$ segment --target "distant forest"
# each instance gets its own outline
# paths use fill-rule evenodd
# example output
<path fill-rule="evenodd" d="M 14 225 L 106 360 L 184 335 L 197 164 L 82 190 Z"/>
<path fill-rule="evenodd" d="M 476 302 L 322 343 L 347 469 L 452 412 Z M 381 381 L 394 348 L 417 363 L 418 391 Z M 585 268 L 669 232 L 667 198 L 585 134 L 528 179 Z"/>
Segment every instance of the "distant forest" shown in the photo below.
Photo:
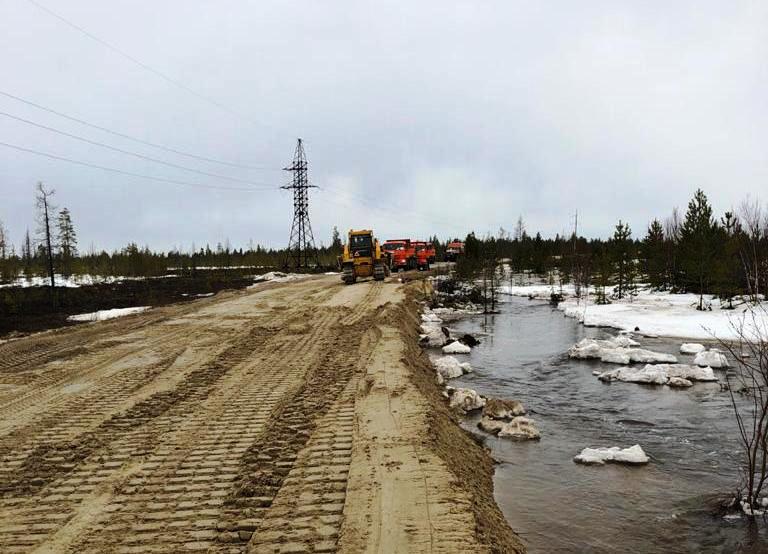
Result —
<path fill-rule="evenodd" d="M 746 296 L 755 301 L 764 296 L 768 280 L 768 211 L 756 200 L 744 200 L 736 212 L 727 211 L 717 216 L 703 191 L 697 190 L 683 215 L 675 208 L 668 217 L 651 221 L 638 237 L 626 222 L 618 221 L 610 239 L 589 239 L 579 236 L 544 238 L 538 233 L 530 237 L 521 216 L 511 234 L 502 229 L 496 236 L 476 237 L 472 232 L 466 239 L 465 273 L 471 274 L 488 265 L 487 260 L 508 259 L 515 273 L 529 271 L 539 275 L 558 273 L 557 283 L 574 284 L 576 294 L 592 286 L 599 303 L 608 303 L 613 298 L 631 297 L 635 294 L 639 283 L 647 284 L 653 289 L 674 292 L 693 292 L 700 295 L 699 309 L 705 309 L 703 294 L 713 294 L 724 300 L 729 308 L 735 296 Z"/>
<path fill-rule="evenodd" d="M 471 232 L 465 239 L 465 257 L 459 265 L 459 273 L 475 276 L 480 269 L 496 271 L 501 260 L 507 259 L 515 273 L 532 272 L 541 276 L 558 272 L 558 282 L 574 284 L 577 292 L 590 285 L 597 293 L 598 301 L 610 302 L 607 287 L 615 298 L 633 295 L 639 282 L 660 290 L 716 294 L 725 301 L 744 294 L 756 300 L 768 284 L 768 212 L 757 200 L 744 200 L 737 210 L 716 215 L 705 194 L 700 189 L 694 195 L 683 214 L 674 208 L 668 217 L 651 221 L 638 235 L 626 223 L 618 220 L 610 239 L 590 239 L 575 235 L 544 238 L 538 233 L 530 235 L 521 216 L 511 232 L 500 229 L 496 235 L 479 237 Z M 31 235 L 28 231 L 18 247 L 12 244 L 0 221 L 0 280 L 7 282 L 22 276 L 49 275 L 52 266 L 56 274 L 142 277 L 159 276 L 169 273 L 194 273 L 198 268 L 247 266 L 281 268 L 287 259 L 286 249 L 269 249 L 258 245 L 235 249 L 227 242 L 202 246 L 191 252 L 156 252 L 132 243 L 117 251 L 81 252 L 75 226 L 69 210 L 52 208 L 52 192 L 39 183 L 37 191 L 37 230 Z M 342 246 L 342 238 L 335 227 L 329 246 L 317 249 L 321 270 L 334 267 Z M 439 260 L 449 240 L 440 241 L 436 236 L 429 239 L 436 247 Z"/>

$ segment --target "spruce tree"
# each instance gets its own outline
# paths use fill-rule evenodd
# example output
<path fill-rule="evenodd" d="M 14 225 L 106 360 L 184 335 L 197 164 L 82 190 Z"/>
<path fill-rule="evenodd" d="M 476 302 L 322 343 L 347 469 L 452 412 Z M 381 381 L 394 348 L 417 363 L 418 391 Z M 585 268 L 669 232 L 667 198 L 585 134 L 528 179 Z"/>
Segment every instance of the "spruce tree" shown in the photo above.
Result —
<path fill-rule="evenodd" d="M 742 264 L 741 253 L 742 236 L 743 232 L 738 218 L 731 212 L 726 212 L 721 219 L 721 223 L 715 231 L 717 252 L 714 270 L 714 279 L 718 296 L 723 301 L 727 301 L 729 310 L 733 308 L 732 298 L 738 294 L 740 286 L 746 282 Z"/>
<path fill-rule="evenodd" d="M 595 274 L 594 278 L 595 286 L 595 303 L 600 305 L 611 304 L 606 291 L 606 287 L 610 286 L 613 267 L 611 257 L 604 245 L 598 245 L 595 257 Z"/>
<path fill-rule="evenodd" d="M 633 261 L 631 230 L 628 224 L 624 224 L 621 220 L 616 225 L 612 241 L 612 254 L 616 275 L 616 287 L 614 291 L 614 297 L 621 300 L 626 294 L 631 270 L 630 265 Z"/>
<path fill-rule="evenodd" d="M 666 262 L 665 245 L 664 243 L 665 239 L 663 228 L 661 223 L 658 219 L 654 219 L 649 226 L 642 247 L 644 270 L 649 284 L 652 289 L 659 290 L 665 289 L 667 284 L 667 279 L 665 273 Z"/>
<path fill-rule="evenodd" d="M 711 277 L 715 251 L 714 243 L 715 233 L 717 226 L 713 219 L 712 209 L 704 192 L 698 189 L 689 203 L 685 218 L 680 229 L 680 236 L 681 258 L 686 287 L 692 290 L 697 290 L 699 297 L 698 310 L 704 310 L 703 295 L 709 283 Z"/>
<path fill-rule="evenodd" d="M 72 265 L 72 261 L 77 254 L 77 239 L 69 210 L 66 207 L 59 212 L 57 222 L 58 232 L 57 241 L 62 273 L 66 276 L 71 275 Z"/>
<path fill-rule="evenodd" d="M 341 237 L 338 228 L 334 225 L 332 233 L 332 239 L 330 248 L 332 253 L 335 255 L 339 255 L 342 251 L 342 246 L 343 248 Z"/>

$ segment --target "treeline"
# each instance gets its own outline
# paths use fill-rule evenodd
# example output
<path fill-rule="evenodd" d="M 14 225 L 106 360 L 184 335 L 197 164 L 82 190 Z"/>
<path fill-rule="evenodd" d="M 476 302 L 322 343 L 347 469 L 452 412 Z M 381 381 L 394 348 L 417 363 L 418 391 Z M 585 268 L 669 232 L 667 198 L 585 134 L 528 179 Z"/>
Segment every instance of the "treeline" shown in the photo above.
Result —
<path fill-rule="evenodd" d="M 651 220 L 640 236 L 636 236 L 628 224 L 619 220 L 610 239 L 589 239 L 573 234 L 569 237 L 544 238 L 539 234 L 529 236 L 521 217 L 511 234 L 502 229 L 497 236 L 476 237 L 472 232 L 466 239 L 465 271 L 482 271 L 488 264 L 481 261 L 508 258 L 513 270 L 518 273 L 529 271 L 543 275 L 557 270 L 561 282 L 573 284 L 578 295 L 589 286 L 595 287 L 598 302 L 635 295 L 638 282 L 648 283 L 653 289 L 675 292 L 693 292 L 699 294 L 699 309 L 705 309 L 703 294 L 714 294 L 731 306 L 734 296 L 746 296 L 755 301 L 765 294 L 768 283 L 768 212 L 755 200 L 744 200 L 737 211 L 727 211 L 717 216 L 703 191 L 697 190 L 683 215 L 675 208 L 667 218 Z"/>
<path fill-rule="evenodd" d="M 105 251 L 80 252 L 77 234 L 71 213 L 66 207 L 60 210 L 53 205 L 54 191 L 39 183 L 36 189 L 36 230 L 33 234 L 28 230 L 18 246 L 12 243 L 4 226 L 0 220 L 0 282 L 9 282 L 21 277 L 48 276 L 52 273 L 65 277 L 76 275 L 118 276 L 137 277 L 154 277 L 169 274 L 193 274 L 200 268 L 284 268 L 288 257 L 287 249 L 273 249 L 251 244 L 246 248 L 233 248 L 227 240 L 212 247 L 208 244 L 199 248 L 193 247 L 189 253 L 176 250 L 165 252 L 155 252 L 148 247 L 130 243 L 123 248 L 109 252 Z M 317 248 L 318 270 L 336 267 L 336 257 L 341 253 L 342 245 L 338 230 L 334 228 L 330 246 Z"/>

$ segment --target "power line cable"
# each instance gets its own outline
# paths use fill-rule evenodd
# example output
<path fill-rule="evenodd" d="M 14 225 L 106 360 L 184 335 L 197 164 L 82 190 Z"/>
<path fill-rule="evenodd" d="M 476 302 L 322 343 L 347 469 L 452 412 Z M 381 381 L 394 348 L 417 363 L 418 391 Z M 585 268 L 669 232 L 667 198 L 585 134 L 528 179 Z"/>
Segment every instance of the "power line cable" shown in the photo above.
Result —
<path fill-rule="evenodd" d="M 455 222 L 445 219 L 441 219 L 412 209 L 395 206 L 391 207 L 387 205 L 376 204 L 369 199 L 361 195 L 352 192 L 339 190 L 332 187 L 324 186 L 319 189 L 334 193 L 338 196 L 342 196 L 346 195 L 353 198 L 370 209 L 383 213 L 387 212 L 392 215 L 397 216 L 409 215 L 443 225 L 456 230 L 460 229 Z"/>
<path fill-rule="evenodd" d="M 342 202 L 340 198 L 344 195 L 357 196 L 357 201 L 373 211 L 378 213 L 384 217 L 391 219 L 393 215 L 398 216 L 409 213 L 423 220 L 441 224 L 455 231 L 465 232 L 454 222 L 450 222 L 446 220 L 437 220 L 430 216 L 417 212 L 391 208 L 371 203 L 364 197 L 347 192 L 338 190 L 334 191 L 331 187 L 318 187 L 328 192 L 336 192 L 337 200 L 322 196 L 318 196 L 318 200 L 328 202 L 345 208 L 354 207 L 354 205 L 347 202 Z"/>
<path fill-rule="evenodd" d="M 152 67 L 113 45 L 93 34 L 84 28 L 69 20 L 45 6 L 34 0 L 26 0 L 31 4 L 74 29 L 89 38 L 121 56 L 149 72 L 171 84 L 202 100 L 211 104 L 235 117 L 240 121 L 245 120 L 253 125 L 261 127 L 268 127 L 270 126 L 255 121 L 232 109 L 218 101 L 213 99 L 198 92 L 179 81 Z"/>
<path fill-rule="evenodd" d="M 95 141 L 35 122 L 0 111 L 0 116 L 4 116 L 15 120 L 27 124 L 77 140 L 117 152 L 174 168 L 224 180 L 252 185 L 263 185 L 263 183 L 258 183 L 207 172 L 161 160 L 138 153 L 129 151 L 96 141 Z"/>
<path fill-rule="evenodd" d="M 262 166 L 252 166 L 219 160 L 186 152 L 176 149 L 141 139 L 74 117 L 1 90 L 0 95 L 4 96 L 58 116 L 121 138 L 129 140 L 155 148 L 179 155 L 207 162 L 238 168 L 253 170 L 265 170 L 282 171 L 278 168 Z"/>
<path fill-rule="evenodd" d="M 122 170 L 114 168 L 77 160 L 40 151 L 0 141 L 0 145 L 5 147 L 73 164 L 97 169 L 109 172 L 145 179 L 179 185 L 210 189 L 242 191 L 251 192 L 269 190 L 279 190 L 279 188 L 274 186 L 254 187 L 242 187 L 211 185 L 189 182 L 146 175 Z"/>

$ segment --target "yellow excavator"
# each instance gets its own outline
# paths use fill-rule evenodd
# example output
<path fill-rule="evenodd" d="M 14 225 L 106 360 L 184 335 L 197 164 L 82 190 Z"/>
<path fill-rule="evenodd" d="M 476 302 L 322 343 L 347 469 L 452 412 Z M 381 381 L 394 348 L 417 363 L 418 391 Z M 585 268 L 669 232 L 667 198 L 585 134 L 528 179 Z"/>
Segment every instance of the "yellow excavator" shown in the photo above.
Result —
<path fill-rule="evenodd" d="M 390 273 L 390 267 L 389 254 L 381 249 L 379 242 L 374 236 L 372 230 L 349 230 L 348 240 L 344 247 L 343 254 L 338 259 L 342 272 L 342 280 L 347 284 L 354 284 L 358 277 L 372 277 L 378 281 L 384 280 Z"/>

